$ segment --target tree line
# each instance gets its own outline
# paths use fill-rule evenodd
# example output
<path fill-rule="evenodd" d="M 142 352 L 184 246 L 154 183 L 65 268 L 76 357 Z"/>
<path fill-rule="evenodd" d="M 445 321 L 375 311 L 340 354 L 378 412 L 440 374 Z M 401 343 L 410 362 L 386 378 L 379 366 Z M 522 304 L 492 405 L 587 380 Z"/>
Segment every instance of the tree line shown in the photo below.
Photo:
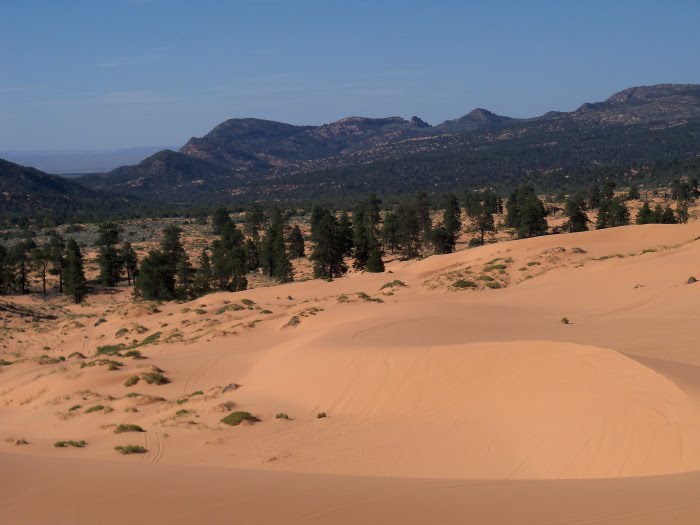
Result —
<path fill-rule="evenodd" d="M 250 273 L 256 272 L 282 283 L 294 281 L 293 259 L 309 257 L 316 278 L 332 279 L 343 276 L 351 267 L 358 271 L 383 272 L 386 257 L 394 257 L 406 260 L 433 254 L 443 254 L 455 251 L 458 238 L 464 232 L 470 234 L 469 247 L 483 245 L 502 227 L 509 230 L 518 238 L 540 236 L 549 233 L 547 217 L 562 211 L 566 219 L 561 230 L 569 232 L 587 231 L 591 225 L 600 229 L 631 224 L 628 201 L 641 199 L 639 187 L 633 184 L 625 195 L 617 192 L 615 182 L 607 182 L 601 187 L 596 184 L 567 197 L 562 210 L 546 205 L 531 186 L 521 186 L 505 198 L 492 190 L 469 191 L 460 199 L 454 194 L 447 194 L 440 208 L 434 209 L 427 193 L 421 192 L 387 207 L 375 194 L 357 203 L 350 214 L 319 206 L 312 207 L 309 218 L 310 234 L 306 240 L 299 225 L 289 226 L 290 214 L 276 208 L 266 210 L 257 203 L 248 208 L 240 224 L 235 224 L 226 208 L 217 208 L 210 217 L 211 231 L 215 238 L 197 256 L 194 265 L 183 246 L 181 227 L 174 225 L 165 226 L 158 246 L 150 250 L 140 259 L 130 242 L 120 240 L 121 229 L 116 222 L 105 222 L 98 225 L 97 254 L 98 275 L 95 283 L 105 287 L 115 287 L 123 283 L 134 286 L 134 295 L 147 300 L 188 300 L 216 291 L 239 291 L 247 289 Z M 47 294 L 47 278 L 54 275 L 56 292 L 70 296 L 77 304 L 87 296 L 88 289 L 81 249 L 74 239 L 65 240 L 53 230 L 42 246 L 28 238 L 8 247 L 0 245 L 0 294 L 28 293 L 31 273 L 41 282 L 41 293 Z M 671 186 L 671 198 L 677 202 L 676 209 L 658 204 L 653 209 L 645 199 L 634 221 L 638 224 L 688 222 L 688 204 L 700 195 L 697 182 L 678 179 Z M 496 225 L 495 215 L 504 215 L 502 224 Z M 595 221 L 589 220 L 589 212 L 595 212 Z M 312 249 L 307 255 L 307 239 Z"/>

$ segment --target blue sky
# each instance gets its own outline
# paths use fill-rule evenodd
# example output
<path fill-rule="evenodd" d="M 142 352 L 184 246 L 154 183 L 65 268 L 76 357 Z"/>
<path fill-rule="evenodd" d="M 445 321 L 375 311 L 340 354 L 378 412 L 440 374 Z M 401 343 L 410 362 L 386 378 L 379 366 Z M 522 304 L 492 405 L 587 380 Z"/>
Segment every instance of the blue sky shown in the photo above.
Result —
<path fill-rule="evenodd" d="M 3 0 L 0 29 L 0 150 L 87 150 L 159 145 L 179 146 L 192 136 L 201 136 L 226 118 L 250 116 L 301 124 L 320 124 L 351 115 L 421 117 L 433 124 L 462 115 L 477 106 L 511 116 L 534 116 L 552 109 L 570 111 L 586 101 L 598 101 L 628 86 L 669 82 L 700 83 L 700 3 L 688 1 L 529 1 L 241 0 Z"/>

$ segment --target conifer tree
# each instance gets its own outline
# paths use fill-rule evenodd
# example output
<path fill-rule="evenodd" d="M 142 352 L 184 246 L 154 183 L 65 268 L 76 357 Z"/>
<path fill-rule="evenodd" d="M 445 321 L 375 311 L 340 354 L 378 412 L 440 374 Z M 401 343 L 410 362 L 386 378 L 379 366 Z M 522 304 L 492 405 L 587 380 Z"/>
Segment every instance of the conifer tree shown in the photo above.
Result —
<path fill-rule="evenodd" d="M 364 206 L 358 206 L 354 211 L 352 220 L 353 236 L 353 268 L 360 270 L 364 270 L 368 262 L 369 257 L 372 245 L 372 240 L 370 234 L 370 228 Z"/>
<path fill-rule="evenodd" d="M 352 254 L 354 238 L 353 237 L 352 223 L 347 212 L 343 212 L 340 217 L 339 222 L 339 227 L 343 245 L 344 253 L 345 256 L 349 256 Z"/>
<path fill-rule="evenodd" d="M 375 240 L 372 244 L 370 249 L 369 254 L 365 268 L 367 272 L 374 273 L 380 273 L 385 271 L 385 267 L 382 258 L 381 249 L 378 242 Z"/>
<path fill-rule="evenodd" d="M 212 271 L 209 257 L 207 249 L 203 249 L 199 258 L 199 265 L 194 276 L 193 287 L 193 291 L 196 296 L 202 296 L 210 293 L 212 282 Z"/>
<path fill-rule="evenodd" d="M 231 223 L 231 220 L 227 209 L 223 207 L 218 207 L 214 212 L 211 219 L 212 225 L 212 232 L 216 235 L 221 235 L 224 225 Z"/>
<path fill-rule="evenodd" d="M 122 262 L 117 249 L 119 238 L 120 229 L 117 224 L 110 222 L 100 223 L 98 230 L 99 235 L 97 243 L 99 247 L 97 259 L 100 271 L 98 279 L 103 286 L 112 287 L 117 286 L 121 277 L 122 269 Z"/>
<path fill-rule="evenodd" d="M 461 209 L 456 196 L 450 193 L 447 197 L 446 205 L 443 216 L 443 225 L 449 234 L 456 238 L 460 231 L 462 226 L 461 219 Z"/>
<path fill-rule="evenodd" d="M 673 211 L 669 205 L 667 205 L 664 210 L 662 214 L 661 221 L 659 221 L 663 224 L 676 224 L 677 222 L 676 218 L 673 212 Z"/>
<path fill-rule="evenodd" d="M 49 245 L 42 245 L 32 250 L 30 254 L 31 264 L 32 268 L 42 281 L 42 293 L 46 295 L 46 285 L 47 275 L 52 258 L 52 254 Z"/>
<path fill-rule="evenodd" d="M 564 225 L 564 229 L 570 232 L 580 232 L 588 230 L 589 219 L 586 213 L 586 205 L 583 197 L 579 195 L 573 195 L 566 200 L 565 207 L 565 213 L 567 220 Z"/>
<path fill-rule="evenodd" d="M 430 213 L 430 201 L 426 192 L 417 192 L 415 199 L 416 210 L 418 217 L 420 235 L 421 247 L 425 247 L 430 243 L 432 232 L 432 221 Z"/>
<path fill-rule="evenodd" d="M 135 284 L 135 292 L 144 299 L 149 300 L 170 300 L 175 298 L 176 293 L 176 277 L 172 270 L 172 266 L 168 256 L 160 250 L 155 249 L 148 252 L 147 256 L 142 260 L 139 270 L 139 277 Z"/>
<path fill-rule="evenodd" d="M 69 239 L 66 244 L 65 259 L 64 282 L 64 292 L 71 297 L 76 304 L 82 302 L 87 294 L 87 285 L 84 273 L 83 260 L 81 251 L 77 243 L 74 239 Z"/>
<path fill-rule="evenodd" d="M 411 202 L 404 201 L 397 206 L 396 211 L 398 230 L 398 245 L 401 251 L 403 259 L 409 259 L 417 257 L 419 253 L 420 243 L 420 226 L 419 219 L 415 205 Z"/>
<path fill-rule="evenodd" d="M 652 223 L 654 218 L 653 213 L 649 205 L 648 201 L 645 201 L 640 208 L 637 214 L 636 220 L 636 224 L 641 225 Z"/>
<path fill-rule="evenodd" d="M 57 277 L 58 292 L 62 294 L 63 292 L 63 272 L 66 262 L 65 258 L 66 244 L 62 236 L 55 231 L 49 232 L 49 247 L 51 254 L 51 268 L 49 272 L 52 275 Z"/>
<path fill-rule="evenodd" d="M 480 205 L 480 210 L 476 215 L 471 218 L 471 225 L 473 230 L 478 236 L 470 241 L 470 245 L 483 245 L 485 242 L 485 237 L 487 233 L 495 233 L 496 230 L 493 216 L 492 207 L 489 207 L 486 202 L 485 202 Z"/>
<path fill-rule="evenodd" d="M 345 248 L 342 233 L 339 226 L 338 219 L 327 210 L 323 210 L 318 219 L 312 239 L 314 244 L 313 251 L 310 258 L 313 263 L 314 269 L 314 273 L 316 277 L 328 278 L 340 277 L 347 272 L 347 267 L 344 261 L 344 252 Z"/>
<path fill-rule="evenodd" d="M 289 245 L 289 257 L 292 259 L 303 258 L 305 255 L 305 251 L 304 240 L 303 235 L 299 226 L 295 225 L 292 229 L 290 233 L 288 241 Z"/>
<path fill-rule="evenodd" d="M 265 216 L 263 208 L 259 204 L 255 203 L 251 207 L 245 214 L 245 228 L 247 233 L 253 240 L 257 240 L 259 237 L 260 230 L 265 221 Z"/>
<path fill-rule="evenodd" d="M 135 281 L 138 269 L 138 258 L 136 253 L 129 241 L 125 241 L 122 245 L 120 256 L 123 262 L 126 273 L 128 285 L 131 286 L 133 280 Z"/>

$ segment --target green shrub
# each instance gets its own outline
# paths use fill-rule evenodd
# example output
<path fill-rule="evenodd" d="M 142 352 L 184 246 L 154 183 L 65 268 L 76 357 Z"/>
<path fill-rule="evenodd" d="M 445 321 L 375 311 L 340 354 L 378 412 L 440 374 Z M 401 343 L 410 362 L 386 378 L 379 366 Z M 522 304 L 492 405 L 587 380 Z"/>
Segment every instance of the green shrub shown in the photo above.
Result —
<path fill-rule="evenodd" d="M 199 308 L 195 310 L 195 313 L 198 315 L 203 315 L 207 313 L 207 311 L 203 309 Z"/>
<path fill-rule="evenodd" d="M 14 363 L 12 362 L 4 359 L 0 359 L 0 366 L 8 366 Z"/>
<path fill-rule="evenodd" d="M 128 432 L 146 432 L 141 426 L 133 424 L 119 424 L 115 430 L 114 433 L 118 434 Z"/>
<path fill-rule="evenodd" d="M 185 415 L 189 413 L 190 412 L 186 409 L 179 409 L 175 414 L 176 417 L 180 417 Z"/>
<path fill-rule="evenodd" d="M 540 263 L 535 261 L 531 261 L 527 263 L 527 267 L 528 266 L 540 265 Z"/>
<path fill-rule="evenodd" d="M 249 299 L 245 298 L 240 300 L 241 303 L 247 306 L 251 306 L 255 304 L 255 302 Z"/>
<path fill-rule="evenodd" d="M 141 377 L 145 382 L 149 384 L 162 385 L 170 383 L 170 379 L 168 379 L 165 375 L 160 372 L 146 372 L 148 373 L 143 373 Z"/>
<path fill-rule="evenodd" d="M 478 278 L 479 280 L 487 282 L 491 282 L 495 280 L 490 276 L 486 275 L 485 275 L 480 275 Z"/>
<path fill-rule="evenodd" d="M 247 421 L 251 423 L 259 422 L 260 420 L 248 412 L 240 411 L 236 411 L 221 419 L 221 422 L 227 425 L 232 426 L 236 426 L 240 424 L 244 421 Z"/>
<path fill-rule="evenodd" d="M 129 387 L 136 385 L 140 380 L 141 379 L 137 376 L 135 375 L 130 377 L 125 381 L 124 386 L 128 388 Z"/>
<path fill-rule="evenodd" d="M 490 272 L 494 270 L 504 270 L 508 267 L 507 266 L 503 264 L 495 264 L 493 265 L 489 265 L 484 267 L 483 271 L 486 272 Z"/>
<path fill-rule="evenodd" d="M 291 418 L 285 413 L 279 413 L 276 415 L 276 419 L 281 419 L 290 420 Z"/>
<path fill-rule="evenodd" d="M 474 282 L 460 279 L 461 280 L 458 280 L 453 283 L 453 287 L 458 288 L 473 288 L 477 286 Z"/>
<path fill-rule="evenodd" d="M 54 447 L 61 448 L 71 447 L 80 448 L 84 448 L 88 443 L 83 440 L 78 441 L 70 440 L 65 441 L 58 441 L 54 443 Z"/>
<path fill-rule="evenodd" d="M 132 398 L 141 397 L 142 395 L 142 394 L 134 392 L 133 392 L 126 394 L 127 399 L 128 398 Z"/>
<path fill-rule="evenodd" d="M 497 289 L 501 288 L 501 286 L 498 282 L 492 281 L 494 282 L 487 282 L 486 285 L 488 288 L 493 289 Z"/>
<path fill-rule="evenodd" d="M 145 358 L 139 350 L 128 350 L 124 355 L 124 357 L 135 359 L 145 359 Z"/>
<path fill-rule="evenodd" d="M 80 404 L 76 404 L 78 405 L 75 405 L 70 408 L 69 407 L 69 412 L 72 412 L 80 409 L 83 406 Z"/>
<path fill-rule="evenodd" d="M 405 283 L 399 280 L 393 280 L 395 281 L 387 282 L 379 289 L 382 290 L 386 288 L 404 287 L 408 286 Z"/>
<path fill-rule="evenodd" d="M 96 405 L 89 408 L 84 412 L 87 414 L 105 410 L 105 406 L 101 405 Z"/>
<path fill-rule="evenodd" d="M 132 454 L 142 454 L 148 452 L 146 448 L 140 445 L 126 445 L 122 446 L 117 446 L 113 449 L 121 454 L 125 455 Z"/>

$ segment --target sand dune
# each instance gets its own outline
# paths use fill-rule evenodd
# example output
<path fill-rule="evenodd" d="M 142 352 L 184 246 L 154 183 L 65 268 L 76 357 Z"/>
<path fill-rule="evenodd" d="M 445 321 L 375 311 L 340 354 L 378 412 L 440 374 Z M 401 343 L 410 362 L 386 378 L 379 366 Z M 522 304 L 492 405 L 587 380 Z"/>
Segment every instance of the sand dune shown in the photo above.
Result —
<path fill-rule="evenodd" d="M 120 522 L 132 506 L 154 523 L 217 522 L 232 515 L 244 523 L 614 523 L 694 523 L 700 509 L 695 493 L 700 463 L 700 362 L 694 330 L 700 285 L 685 282 L 700 271 L 700 223 L 686 225 L 631 227 L 502 243 L 418 261 L 391 263 L 388 274 L 355 274 L 332 282 L 310 281 L 231 294 L 217 293 L 186 304 L 132 306 L 126 294 L 92 298 L 88 306 L 52 310 L 57 318 L 35 326 L 25 320 L 9 319 L 17 329 L 3 344 L 17 351 L 11 366 L 0 367 L 0 453 L 2 506 L 11 523 L 45 523 L 49 508 L 63 507 L 52 523 L 90 523 L 95 511 L 103 523 Z M 146 359 L 93 355 L 99 345 L 136 345 L 151 334 L 153 340 L 137 347 Z M 261 422 L 228 428 L 218 421 L 232 410 L 250 411 Z M 121 457 L 112 448 L 128 443 L 146 446 L 147 454 Z M 141 379 L 156 367 L 172 381 L 160 387 Z M 118 423 L 140 424 L 147 432 L 114 434 Z M 54 440 L 87 440 L 86 448 L 54 448 Z M 25 308 L 45 308 L 30 298 L 11 299 Z M 74 496 L 72 485 L 79 485 L 80 504 L 61 504 Z M 123 386 L 134 375 L 140 378 L 136 386 Z M 455 287 L 459 279 L 474 287 Z M 44 503 L 28 509 L 31 499 Z"/>

